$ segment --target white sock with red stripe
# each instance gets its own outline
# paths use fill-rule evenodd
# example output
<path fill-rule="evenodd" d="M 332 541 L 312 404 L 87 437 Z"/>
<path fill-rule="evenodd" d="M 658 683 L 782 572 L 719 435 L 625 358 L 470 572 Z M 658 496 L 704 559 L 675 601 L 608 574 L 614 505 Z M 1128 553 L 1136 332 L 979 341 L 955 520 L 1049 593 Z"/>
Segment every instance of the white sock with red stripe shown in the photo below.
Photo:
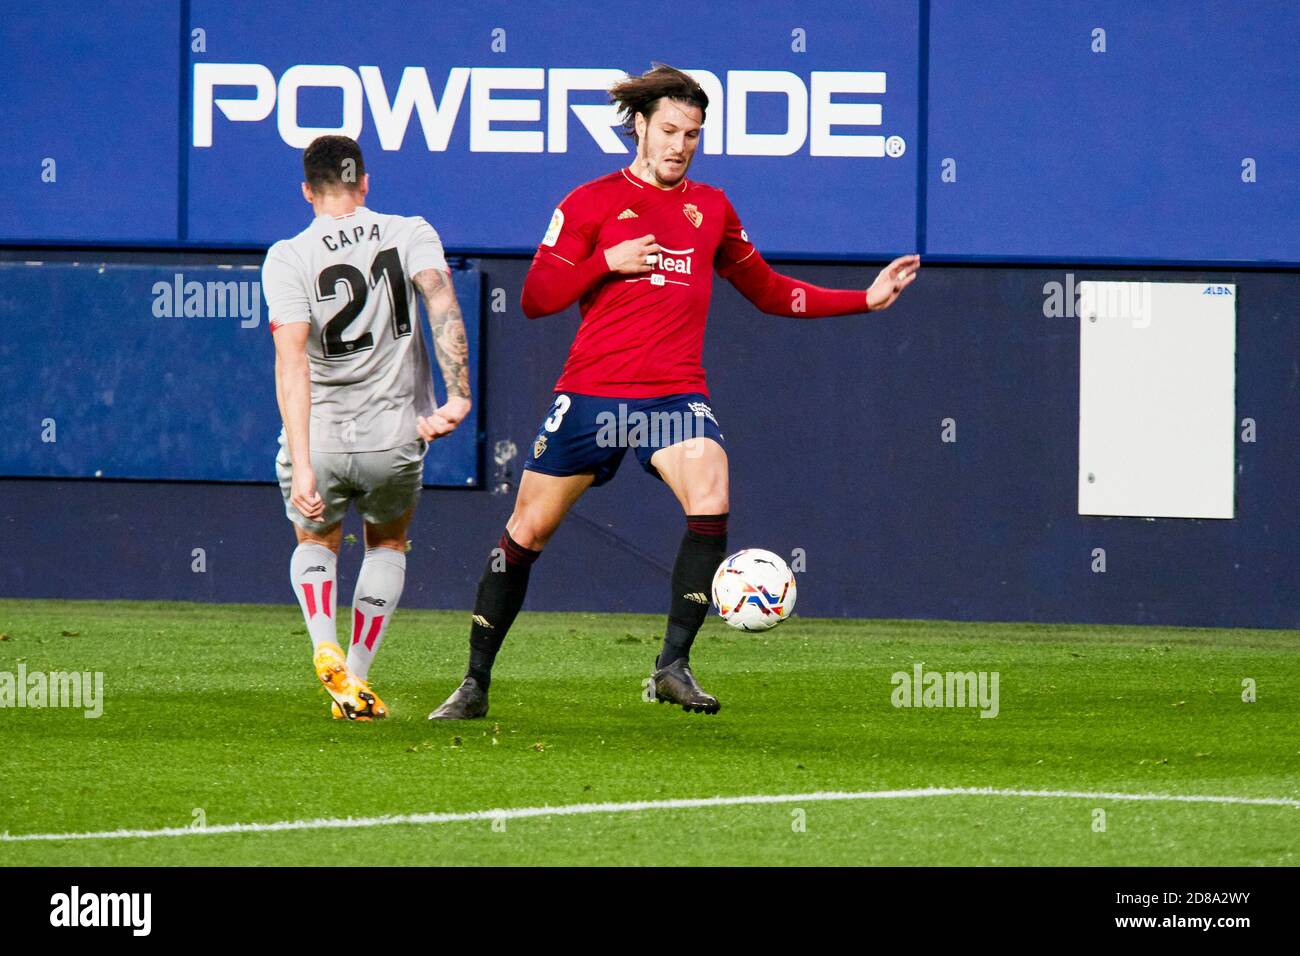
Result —
<path fill-rule="evenodd" d="M 336 619 L 336 556 L 328 547 L 313 543 L 301 543 L 293 552 L 290 565 L 291 580 L 303 614 L 314 649 L 326 642 L 337 642 Z"/>
<path fill-rule="evenodd" d="M 404 583 L 406 564 L 406 555 L 390 548 L 379 547 L 367 549 L 357 581 L 353 604 L 353 632 L 347 659 L 348 669 L 360 679 L 366 680 L 372 662 L 400 598 Z"/>

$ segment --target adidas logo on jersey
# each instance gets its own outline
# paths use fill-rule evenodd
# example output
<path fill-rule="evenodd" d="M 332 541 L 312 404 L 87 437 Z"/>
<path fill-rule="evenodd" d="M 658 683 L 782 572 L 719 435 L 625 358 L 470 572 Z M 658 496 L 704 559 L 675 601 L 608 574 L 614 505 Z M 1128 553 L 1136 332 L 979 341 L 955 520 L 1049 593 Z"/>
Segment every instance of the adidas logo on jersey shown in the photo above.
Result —
<path fill-rule="evenodd" d="M 316 572 L 325 573 L 327 570 L 325 566 L 321 566 L 312 566 L 307 568 L 304 573 L 311 573 Z"/>
<path fill-rule="evenodd" d="M 701 592 L 685 593 L 682 597 L 689 601 L 706 605 L 709 603 L 709 599 L 707 595 Z"/>
<path fill-rule="evenodd" d="M 622 220 L 635 218 L 639 218 L 636 213 L 629 208 L 625 208 L 617 217 L 618 220 Z"/>

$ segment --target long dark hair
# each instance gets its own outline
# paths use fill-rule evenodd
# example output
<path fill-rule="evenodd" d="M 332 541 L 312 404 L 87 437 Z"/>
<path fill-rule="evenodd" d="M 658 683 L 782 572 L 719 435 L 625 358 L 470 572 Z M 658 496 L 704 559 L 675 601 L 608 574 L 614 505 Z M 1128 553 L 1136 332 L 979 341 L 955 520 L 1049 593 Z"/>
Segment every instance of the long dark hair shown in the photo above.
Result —
<path fill-rule="evenodd" d="M 652 69 L 637 77 L 630 76 L 614 85 L 609 91 L 610 102 L 617 105 L 626 134 L 636 140 L 635 117 L 639 113 L 649 119 L 658 108 L 660 100 L 665 98 L 682 101 L 700 109 L 703 117 L 708 105 L 708 98 L 700 84 L 683 71 L 661 63 L 652 63 Z"/>

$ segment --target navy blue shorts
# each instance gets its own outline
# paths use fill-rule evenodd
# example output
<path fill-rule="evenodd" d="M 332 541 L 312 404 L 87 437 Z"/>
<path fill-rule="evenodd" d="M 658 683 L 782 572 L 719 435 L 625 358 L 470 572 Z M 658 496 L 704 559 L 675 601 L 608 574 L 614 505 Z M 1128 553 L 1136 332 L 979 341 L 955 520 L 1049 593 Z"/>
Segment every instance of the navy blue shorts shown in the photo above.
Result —
<path fill-rule="evenodd" d="M 660 477 L 649 461 L 656 450 L 704 436 L 726 446 L 707 396 L 696 392 L 655 398 L 608 398 L 564 392 L 557 395 L 532 444 L 524 469 L 562 477 L 591 473 L 595 475 L 594 485 L 602 485 L 613 478 L 628 448 L 634 450 L 642 468 L 656 477 Z"/>

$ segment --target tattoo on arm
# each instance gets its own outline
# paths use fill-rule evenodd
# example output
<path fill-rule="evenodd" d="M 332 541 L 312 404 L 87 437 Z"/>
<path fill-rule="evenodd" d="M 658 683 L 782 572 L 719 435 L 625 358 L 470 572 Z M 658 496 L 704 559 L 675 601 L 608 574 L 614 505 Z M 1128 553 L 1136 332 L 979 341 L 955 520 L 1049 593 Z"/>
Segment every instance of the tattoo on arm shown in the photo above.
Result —
<path fill-rule="evenodd" d="M 468 344 L 462 314 L 453 292 L 450 303 L 440 323 L 435 323 L 432 327 L 436 357 L 444 376 L 444 380 L 449 396 L 470 399 Z"/>
<path fill-rule="evenodd" d="M 449 397 L 470 398 L 468 347 L 463 317 L 449 274 L 440 270 L 426 269 L 416 274 L 412 280 L 424 298 L 434 345 L 435 356 L 441 370 Z"/>

